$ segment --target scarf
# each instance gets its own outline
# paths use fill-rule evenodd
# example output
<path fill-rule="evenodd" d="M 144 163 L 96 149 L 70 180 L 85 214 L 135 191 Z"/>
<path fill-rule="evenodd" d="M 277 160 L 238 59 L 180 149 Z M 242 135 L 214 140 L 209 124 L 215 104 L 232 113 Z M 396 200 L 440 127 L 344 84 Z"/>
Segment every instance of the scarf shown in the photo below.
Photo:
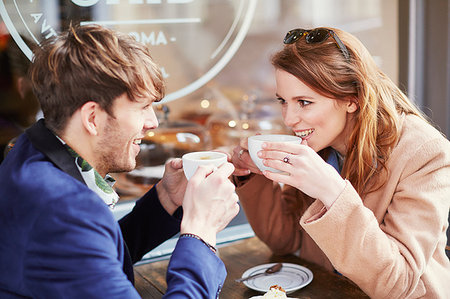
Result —
<path fill-rule="evenodd" d="M 69 146 L 60 138 L 56 136 L 64 145 L 70 154 L 74 158 L 74 162 L 89 189 L 90 189 L 94 192 L 107 204 L 110 209 L 114 208 L 119 199 L 118 195 L 112 187 L 116 181 L 115 179 L 108 174 L 103 178 L 93 167 L 76 152 Z"/>

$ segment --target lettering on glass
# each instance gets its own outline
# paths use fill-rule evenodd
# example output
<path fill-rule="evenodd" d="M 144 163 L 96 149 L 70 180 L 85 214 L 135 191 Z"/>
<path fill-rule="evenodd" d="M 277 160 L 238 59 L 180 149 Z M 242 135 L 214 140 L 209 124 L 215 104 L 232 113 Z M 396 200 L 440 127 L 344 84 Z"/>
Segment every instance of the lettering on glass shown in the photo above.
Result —
<path fill-rule="evenodd" d="M 52 38 L 62 29 L 60 25 L 70 23 L 84 25 L 97 24 L 127 33 L 150 48 L 152 55 L 161 67 L 162 73 L 167 80 L 167 93 L 163 101 L 165 102 L 177 99 L 195 91 L 215 77 L 230 61 L 240 46 L 248 31 L 256 8 L 257 0 L 65 0 L 61 1 L 51 0 L 0 0 L 0 14 L 11 35 L 27 57 L 31 60 L 33 54 L 25 39 L 38 45 L 44 40 Z M 72 13 L 68 20 L 61 20 L 60 10 Z"/>

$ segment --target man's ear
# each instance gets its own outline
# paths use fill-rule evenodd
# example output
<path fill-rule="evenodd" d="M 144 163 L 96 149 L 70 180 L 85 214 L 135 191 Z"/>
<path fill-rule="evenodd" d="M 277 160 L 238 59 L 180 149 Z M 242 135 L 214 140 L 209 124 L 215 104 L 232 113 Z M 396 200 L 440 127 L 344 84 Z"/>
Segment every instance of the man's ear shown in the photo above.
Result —
<path fill-rule="evenodd" d="M 80 111 L 81 121 L 83 126 L 90 135 L 94 135 L 94 136 L 98 135 L 99 131 L 99 127 L 101 119 L 101 116 L 100 111 L 103 111 L 100 107 L 98 103 L 92 101 L 88 101 L 90 102 L 86 102 L 80 109 Z"/>

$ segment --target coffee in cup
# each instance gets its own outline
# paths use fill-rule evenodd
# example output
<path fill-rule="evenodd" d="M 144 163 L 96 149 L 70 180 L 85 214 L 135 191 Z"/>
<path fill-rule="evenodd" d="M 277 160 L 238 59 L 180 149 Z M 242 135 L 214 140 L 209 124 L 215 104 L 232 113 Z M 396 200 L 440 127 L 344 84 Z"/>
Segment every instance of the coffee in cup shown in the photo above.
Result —
<path fill-rule="evenodd" d="M 202 165 L 212 164 L 216 167 L 218 167 L 227 161 L 227 156 L 225 153 L 210 151 L 200 151 L 196 152 L 193 152 L 182 155 L 183 168 L 185 175 L 188 180 L 193 176 L 199 166 Z"/>

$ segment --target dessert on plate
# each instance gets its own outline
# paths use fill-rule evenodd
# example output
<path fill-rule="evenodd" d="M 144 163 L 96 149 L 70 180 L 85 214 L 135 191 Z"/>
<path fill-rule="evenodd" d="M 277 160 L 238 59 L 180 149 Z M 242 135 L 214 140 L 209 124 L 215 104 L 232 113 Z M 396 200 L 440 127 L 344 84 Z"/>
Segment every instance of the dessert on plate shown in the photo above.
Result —
<path fill-rule="evenodd" d="M 260 296 L 254 296 L 249 299 L 295 299 L 287 297 L 285 290 L 282 287 L 278 285 L 274 285 L 269 288 L 269 290 L 264 295 Z"/>

